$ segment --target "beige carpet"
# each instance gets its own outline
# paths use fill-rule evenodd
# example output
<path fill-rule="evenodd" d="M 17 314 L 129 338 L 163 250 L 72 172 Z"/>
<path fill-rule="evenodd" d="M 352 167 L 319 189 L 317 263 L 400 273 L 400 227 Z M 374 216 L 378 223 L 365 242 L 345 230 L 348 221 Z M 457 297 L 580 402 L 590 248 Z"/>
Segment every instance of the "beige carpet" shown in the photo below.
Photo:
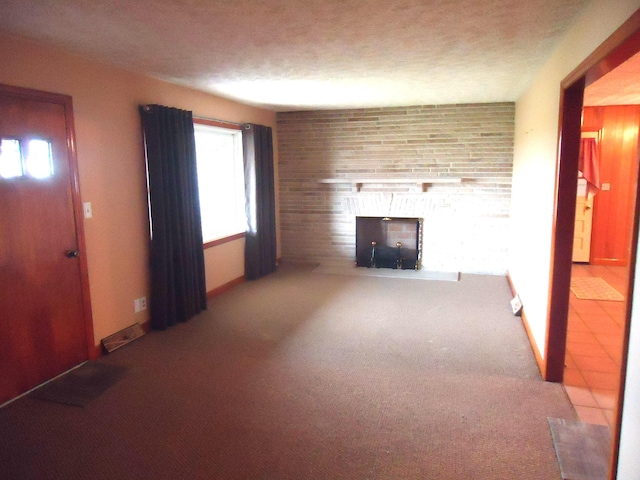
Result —
<path fill-rule="evenodd" d="M 101 363 L 129 367 L 126 376 L 83 408 L 25 397 L 0 410 L 0 477 L 4 480 L 200 479 L 208 480 L 561 480 L 547 417 L 575 420 L 575 413 L 561 385 L 542 381 L 520 318 L 512 315 L 509 303 L 511 294 L 505 277 L 462 274 L 459 282 L 426 281 L 312 273 L 312 268 L 283 268 L 259 281 L 247 282 L 209 301 L 209 309 L 192 319 L 162 332 L 152 332 L 100 359 Z"/>
<path fill-rule="evenodd" d="M 612 301 L 624 301 L 624 296 L 622 295 L 605 281 L 605 280 L 599 277 L 572 277 L 571 282 L 571 291 L 575 294 L 578 299 Z"/>
<path fill-rule="evenodd" d="M 333 275 L 351 275 L 375 277 L 394 278 L 416 280 L 449 281 L 457 282 L 459 279 L 459 272 L 446 272 L 430 271 L 423 268 L 419 270 L 408 270 L 384 268 L 372 268 L 338 265 L 320 265 L 313 270 L 314 273 L 328 274 Z"/>

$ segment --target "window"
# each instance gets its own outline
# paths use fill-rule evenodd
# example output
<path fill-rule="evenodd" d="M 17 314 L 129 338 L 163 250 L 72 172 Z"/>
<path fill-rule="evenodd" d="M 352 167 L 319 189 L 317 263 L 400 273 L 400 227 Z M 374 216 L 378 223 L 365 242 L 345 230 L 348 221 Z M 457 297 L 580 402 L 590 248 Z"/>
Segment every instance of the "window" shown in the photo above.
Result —
<path fill-rule="evenodd" d="M 0 177 L 6 179 L 27 176 L 40 179 L 49 177 L 53 175 L 53 162 L 51 145 L 48 141 L 41 139 L 33 139 L 23 140 L 12 138 L 2 138 L 0 141 Z"/>
<path fill-rule="evenodd" d="M 244 175 L 242 145 L 241 129 L 224 128 L 194 122 L 199 191 L 202 223 L 203 239 L 205 243 L 226 237 L 245 232 L 246 225 L 244 189 Z"/>

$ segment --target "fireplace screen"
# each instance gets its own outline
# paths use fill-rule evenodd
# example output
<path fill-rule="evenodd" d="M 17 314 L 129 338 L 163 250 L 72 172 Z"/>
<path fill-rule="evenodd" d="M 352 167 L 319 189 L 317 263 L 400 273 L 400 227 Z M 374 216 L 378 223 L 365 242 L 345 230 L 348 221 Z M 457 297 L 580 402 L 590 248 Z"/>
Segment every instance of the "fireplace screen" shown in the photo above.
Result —
<path fill-rule="evenodd" d="M 419 269 L 421 261 L 422 231 L 422 218 L 376 217 L 356 217 L 356 266 L 401 269 Z"/>

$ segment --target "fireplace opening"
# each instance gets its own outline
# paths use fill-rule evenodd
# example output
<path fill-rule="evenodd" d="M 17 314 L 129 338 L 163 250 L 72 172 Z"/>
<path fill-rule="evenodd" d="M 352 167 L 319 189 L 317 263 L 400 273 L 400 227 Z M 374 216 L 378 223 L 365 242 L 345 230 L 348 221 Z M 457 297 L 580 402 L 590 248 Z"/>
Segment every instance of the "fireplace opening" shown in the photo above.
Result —
<path fill-rule="evenodd" d="M 367 267 L 401 269 L 419 269 L 421 265 L 422 227 L 422 218 L 384 217 L 358 217 L 356 219 L 356 266 Z"/>

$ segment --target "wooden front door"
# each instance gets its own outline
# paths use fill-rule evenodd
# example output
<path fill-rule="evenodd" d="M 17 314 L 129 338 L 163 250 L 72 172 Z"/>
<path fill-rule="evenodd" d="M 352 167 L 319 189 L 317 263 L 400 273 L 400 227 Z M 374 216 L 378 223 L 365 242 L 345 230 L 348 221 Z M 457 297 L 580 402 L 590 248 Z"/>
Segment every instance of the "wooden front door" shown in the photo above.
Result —
<path fill-rule="evenodd" d="M 88 300 L 81 220 L 75 163 L 73 125 L 70 97 L 0 85 L 0 391 L 0 404 L 87 360 L 89 355 L 88 340 L 93 335 Z"/>

